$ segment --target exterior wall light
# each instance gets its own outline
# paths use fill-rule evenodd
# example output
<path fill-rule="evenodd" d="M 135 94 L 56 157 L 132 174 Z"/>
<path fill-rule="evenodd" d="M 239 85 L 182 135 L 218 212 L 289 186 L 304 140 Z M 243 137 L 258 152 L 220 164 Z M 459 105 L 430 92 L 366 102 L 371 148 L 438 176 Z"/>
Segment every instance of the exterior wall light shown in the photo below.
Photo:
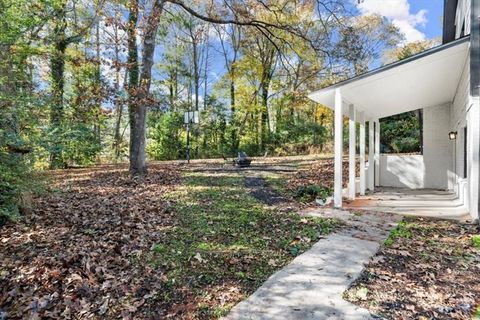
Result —
<path fill-rule="evenodd" d="M 449 139 L 452 140 L 456 140 L 457 136 L 457 132 L 456 131 L 453 131 L 449 132 Z"/>

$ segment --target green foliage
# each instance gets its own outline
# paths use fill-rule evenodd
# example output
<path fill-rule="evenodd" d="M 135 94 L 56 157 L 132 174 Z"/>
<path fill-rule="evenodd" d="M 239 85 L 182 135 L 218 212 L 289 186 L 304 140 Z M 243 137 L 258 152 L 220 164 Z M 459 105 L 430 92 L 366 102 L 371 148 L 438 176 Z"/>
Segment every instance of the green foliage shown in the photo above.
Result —
<path fill-rule="evenodd" d="M 168 112 L 170 113 L 160 113 L 152 116 L 151 123 L 152 123 L 152 127 L 149 132 L 149 136 L 150 142 L 147 147 L 147 153 L 152 159 L 159 160 L 171 160 L 178 159 L 184 156 L 185 146 L 182 139 L 181 132 L 184 126 L 183 121 L 183 115 L 180 113 Z"/>
<path fill-rule="evenodd" d="M 274 147 L 274 153 L 281 155 L 303 154 L 308 153 L 309 147 L 315 146 L 319 147 L 327 142 L 328 138 L 328 133 L 325 127 L 315 122 L 309 121 L 298 121 L 296 122 L 289 120 L 280 122 L 276 133 L 272 135 L 272 147 Z"/>
<path fill-rule="evenodd" d="M 472 244 L 475 248 L 480 249 L 480 235 L 475 235 L 471 237 Z"/>
<path fill-rule="evenodd" d="M 422 125 L 420 119 L 420 113 L 419 112 L 409 112 L 382 119 L 380 122 L 381 128 L 381 151 L 387 153 L 406 153 L 421 152 L 421 145 Z"/>
<path fill-rule="evenodd" d="M 33 85 L 30 72 L 32 65 L 30 58 L 38 54 L 40 50 L 30 43 L 28 35 L 43 23 L 42 17 L 51 1 L 0 0 L 0 142 L 0 225 L 8 220 L 14 220 L 19 217 L 20 211 L 28 205 L 27 194 L 35 190 L 38 180 L 34 178 L 33 164 L 35 160 L 34 147 L 41 136 L 39 128 L 42 123 L 43 97 L 32 89 Z"/>
<path fill-rule="evenodd" d="M 406 238 L 408 239 L 412 237 L 412 235 L 411 230 L 410 232 L 411 226 L 405 221 L 401 221 L 396 228 L 392 230 L 389 236 L 385 241 L 384 244 L 387 246 L 391 246 L 396 238 Z"/>
<path fill-rule="evenodd" d="M 368 288 L 364 287 L 360 287 L 360 288 L 353 290 L 353 289 L 348 291 L 344 293 L 344 297 L 349 301 L 355 302 L 368 299 L 368 292 L 369 292 Z"/>
<path fill-rule="evenodd" d="M 6 152 L 0 152 L 0 226 L 8 220 L 15 220 L 19 215 L 19 210 L 18 206 L 21 194 L 21 190 L 23 189 L 26 176 L 23 170 L 25 166 L 17 164 L 20 157 L 12 156 Z"/>
<path fill-rule="evenodd" d="M 73 123 L 72 126 L 63 132 L 64 149 L 63 150 L 63 158 L 66 163 L 77 165 L 89 165 L 94 163 L 97 161 L 97 157 L 102 148 L 94 131 L 90 128 L 81 123 Z"/>
<path fill-rule="evenodd" d="M 327 197 L 331 196 L 332 192 L 333 191 L 329 188 L 324 186 L 315 185 L 311 184 L 313 185 L 301 186 L 300 186 L 296 189 L 295 193 L 295 197 L 302 200 L 303 201 L 311 201 L 315 199 L 319 199 L 325 201 Z"/>
<path fill-rule="evenodd" d="M 473 320 L 480 320 L 480 306 L 477 306 L 477 307 L 474 312 L 473 316 Z"/>
<path fill-rule="evenodd" d="M 384 55 L 384 63 L 391 63 L 396 61 L 405 59 L 411 56 L 427 50 L 441 43 L 441 39 L 430 39 L 426 40 L 420 40 L 408 43 L 402 46 L 398 46 L 388 51 Z"/>
<path fill-rule="evenodd" d="M 5 143 L 8 139 L 1 139 L 5 137 L 5 131 L 0 129 L 0 157 L 0 226 L 11 219 L 13 221 L 18 219 L 22 210 L 26 210 L 30 208 L 29 195 L 34 192 L 38 192 L 43 190 L 43 180 L 35 172 L 32 167 L 33 160 L 31 155 L 19 153 L 11 150 L 13 145 L 12 141 Z M 21 151 L 30 151 L 26 146 L 21 146 L 20 142 L 14 147 Z"/>

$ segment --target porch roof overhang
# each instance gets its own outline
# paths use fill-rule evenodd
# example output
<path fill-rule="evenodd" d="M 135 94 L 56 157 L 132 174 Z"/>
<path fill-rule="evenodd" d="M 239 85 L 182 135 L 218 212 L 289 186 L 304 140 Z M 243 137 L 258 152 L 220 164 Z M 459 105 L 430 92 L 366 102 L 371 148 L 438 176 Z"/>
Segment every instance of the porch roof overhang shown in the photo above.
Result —
<path fill-rule="evenodd" d="M 310 99 L 328 107 L 334 109 L 335 103 L 335 90 L 340 87 L 343 102 L 349 104 L 353 104 L 357 110 L 364 111 L 367 118 L 381 118 L 405 112 L 443 104 L 453 101 L 468 56 L 469 46 L 469 36 L 434 48 L 421 53 L 338 83 L 314 92 L 308 95 Z M 343 108 L 344 112 L 348 112 L 348 108 Z"/>

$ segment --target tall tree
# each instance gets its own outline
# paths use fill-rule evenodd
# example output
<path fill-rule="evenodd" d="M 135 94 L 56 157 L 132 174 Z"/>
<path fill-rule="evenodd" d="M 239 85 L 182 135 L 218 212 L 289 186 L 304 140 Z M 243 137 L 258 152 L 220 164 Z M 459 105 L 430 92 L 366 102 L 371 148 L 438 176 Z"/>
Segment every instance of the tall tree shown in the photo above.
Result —
<path fill-rule="evenodd" d="M 152 77 L 151 78 L 156 42 L 156 37 L 159 24 L 165 1 L 163 0 L 155 0 L 151 12 L 146 17 L 142 35 L 142 62 L 140 70 L 138 86 L 131 86 L 130 90 L 134 90 L 133 99 L 130 106 L 130 173 L 134 176 L 141 176 L 146 174 L 146 154 L 145 150 L 146 142 L 146 123 L 147 107 L 149 103 L 149 94 Z M 138 64 L 138 57 L 136 51 L 136 38 L 135 31 L 129 34 L 129 53 L 132 55 L 129 63 Z M 131 8 L 129 20 L 135 25 L 138 19 L 138 1 L 132 0 L 133 4 L 133 11 Z M 134 67 L 130 74 L 133 85 L 135 78 L 138 73 Z"/>
<path fill-rule="evenodd" d="M 340 26 L 341 39 L 338 43 L 337 47 L 336 56 L 343 61 L 347 68 L 343 71 L 345 76 L 349 76 L 362 74 L 368 70 L 372 62 L 380 58 L 382 51 L 392 48 L 399 44 L 403 38 L 398 28 L 385 18 L 379 15 L 372 15 L 368 16 L 360 16 L 352 18 L 343 18 L 346 22 Z"/>
<path fill-rule="evenodd" d="M 121 152 L 122 138 L 121 126 L 123 117 L 124 103 L 122 96 L 123 89 L 121 85 L 122 79 L 122 71 L 124 69 L 128 72 L 128 68 L 124 68 L 125 63 L 122 57 L 122 53 L 126 47 L 125 40 L 125 30 L 128 23 L 124 23 L 120 6 L 115 3 L 111 3 L 107 9 L 104 23 L 102 31 L 104 35 L 106 46 L 113 51 L 111 58 L 111 65 L 114 69 L 113 84 L 113 101 L 115 109 L 115 116 L 113 140 L 112 147 L 115 161 L 119 160 Z M 128 80 L 126 75 L 123 80 L 123 87 L 128 87 Z"/>
<path fill-rule="evenodd" d="M 51 76 L 51 90 L 52 94 L 50 114 L 50 123 L 53 141 L 50 152 L 50 168 L 54 168 L 63 167 L 65 164 L 62 158 L 62 144 L 64 112 L 64 84 L 66 52 L 67 47 L 73 43 L 79 42 L 90 30 L 95 23 L 99 9 L 103 3 L 100 2 L 95 5 L 93 16 L 84 17 L 83 25 L 78 22 L 77 7 L 75 4 L 69 3 L 69 0 L 60 0 L 52 3 L 53 16 L 52 21 L 51 33 L 48 38 L 51 42 L 50 62 Z M 73 17 L 68 16 L 69 13 L 73 13 Z"/>
<path fill-rule="evenodd" d="M 297 30 L 297 26 L 285 22 L 279 13 L 278 9 L 288 4 L 295 6 L 295 1 L 285 0 L 280 3 L 267 3 L 260 0 L 242 1 L 232 0 L 227 2 L 221 1 L 213 1 L 207 5 L 188 4 L 181 0 L 155 0 L 150 11 L 145 17 L 146 21 L 142 41 L 142 66 L 139 87 L 135 96 L 135 108 L 131 111 L 130 160 L 130 174 L 135 175 L 142 175 L 146 173 L 145 160 L 145 153 L 146 111 L 151 80 L 151 70 L 155 46 L 155 37 L 164 7 L 168 3 L 179 7 L 198 19 L 215 24 L 229 24 L 255 28 L 272 43 L 285 41 L 285 38 L 277 36 L 276 31 L 286 32 L 296 36 L 301 37 L 315 46 L 313 42 Z M 338 0 L 325 3 L 318 0 L 316 5 L 326 9 L 331 15 L 335 16 L 334 11 L 341 7 Z"/>
<path fill-rule="evenodd" d="M 235 97 L 236 89 L 235 91 L 236 64 L 240 55 L 240 50 L 242 38 L 242 30 L 239 26 L 233 25 L 228 26 L 220 25 L 214 25 L 220 41 L 222 54 L 227 71 L 229 84 L 230 114 L 230 120 L 233 126 L 237 123 L 236 114 Z M 239 147 L 238 129 L 234 128 L 231 132 L 231 154 L 235 153 Z"/>

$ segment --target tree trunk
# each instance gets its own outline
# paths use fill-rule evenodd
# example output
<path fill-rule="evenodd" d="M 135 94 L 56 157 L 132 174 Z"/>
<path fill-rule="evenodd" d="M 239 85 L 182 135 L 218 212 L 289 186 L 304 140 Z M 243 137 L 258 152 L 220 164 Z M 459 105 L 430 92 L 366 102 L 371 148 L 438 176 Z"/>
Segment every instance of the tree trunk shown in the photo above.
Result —
<path fill-rule="evenodd" d="M 208 66 L 209 52 L 208 43 L 205 43 L 205 55 L 204 76 L 204 110 L 208 109 L 207 108 L 207 104 L 208 78 Z"/>
<path fill-rule="evenodd" d="M 146 120 L 148 99 L 151 81 L 151 71 L 154 61 L 153 61 L 155 46 L 155 40 L 159 23 L 163 8 L 164 1 L 157 0 L 154 4 L 152 11 L 148 19 L 144 33 L 143 44 L 142 65 L 140 77 L 140 83 L 137 91 L 133 99 L 135 103 L 130 107 L 130 174 L 133 176 L 142 176 L 146 174 L 146 167 L 145 163 L 146 157 L 145 149 L 146 139 Z M 129 41 L 129 48 L 133 48 L 134 36 Z M 129 18 L 136 22 L 138 14 L 135 11 L 135 16 Z"/>
<path fill-rule="evenodd" d="M 115 49 L 115 80 L 114 84 L 115 98 L 114 105 L 115 103 L 115 126 L 113 148 L 115 162 L 120 158 L 120 153 L 121 137 L 120 130 L 121 122 L 123 114 L 123 105 L 120 96 L 120 74 L 121 70 L 120 61 L 120 51 L 119 44 L 120 40 L 118 36 L 118 25 L 115 25 L 114 35 Z M 124 81 L 128 81 L 126 76 Z"/>
<path fill-rule="evenodd" d="M 114 144 L 114 153 L 115 161 L 118 161 L 120 154 L 121 137 L 120 130 L 123 113 L 123 105 L 119 96 L 119 85 L 118 81 L 119 76 L 117 74 L 117 81 L 116 81 L 114 86 L 115 94 L 115 121 Z M 119 70 L 116 71 L 119 72 Z"/>
<path fill-rule="evenodd" d="M 268 115 L 268 103 L 269 87 L 269 83 L 270 83 L 269 79 L 265 79 L 261 84 L 261 107 L 262 105 L 261 114 L 261 121 L 260 126 L 261 126 L 260 130 L 261 134 L 261 143 L 260 147 L 262 152 L 266 151 L 267 140 L 269 132 Z"/>
<path fill-rule="evenodd" d="M 196 41 L 195 35 L 192 35 L 192 45 L 193 57 L 194 79 L 195 109 L 193 110 L 198 111 L 199 109 L 199 75 L 198 54 L 198 45 Z"/>
<path fill-rule="evenodd" d="M 128 56 L 127 60 L 128 76 L 128 102 L 129 100 L 128 108 L 129 114 L 130 136 L 129 155 L 130 153 L 130 170 L 131 174 L 135 174 L 132 170 L 132 161 L 135 161 L 136 156 L 135 154 L 136 150 L 134 145 L 137 140 L 133 137 L 135 133 L 137 124 L 136 117 L 138 102 L 137 95 L 139 74 L 138 55 L 138 50 L 136 40 L 136 31 L 138 20 L 138 0 L 130 0 L 130 8 L 127 28 L 128 40 L 127 47 L 128 45 Z"/>
<path fill-rule="evenodd" d="M 53 144 L 50 151 L 50 168 L 52 169 L 64 167 L 64 163 L 62 157 L 62 125 L 64 114 L 63 98 L 64 90 L 64 81 L 65 59 L 66 44 L 63 40 L 66 31 L 62 29 L 56 43 L 55 42 L 53 52 L 50 61 L 51 68 L 52 88 L 52 103 L 50 113 L 50 123 L 51 127 L 54 132 Z"/>
<path fill-rule="evenodd" d="M 94 133 L 98 146 L 101 146 L 101 129 L 100 125 L 101 105 L 102 101 L 101 74 L 101 64 L 100 31 L 100 23 L 101 22 L 97 21 L 96 26 L 96 33 L 95 37 L 96 45 L 96 68 L 97 66 L 96 75 L 96 85 L 97 87 L 95 91 L 96 97 L 97 106 L 96 115 L 96 121 L 94 127 Z M 99 155 L 97 155 L 97 161 L 99 161 Z"/>
<path fill-rule="evenodd" d="M 234 73 L 234 69 L 232 65 L 232 69 L 230 77 L 231 77 L 230 82 L 230 103 L 232 118 L 234 115 L 236 110 L 235 105 L 235 84 Z"/>
<path fill-rule="evenodd" d="M 235 66 L 232 64 L 230 68 L 230 97 L 231 119 L 231 124 L 232 126 L 236 126 L 237 122 L 235 116 L 236 111 L 235 102 L 235 75 L 234 77 L 235 70 Z M 232 154 L 234 154 L 238 151 L 240 139 L 239 138 L 239 129 L 235 128 L 231 130 L 232 150 Z"/>

